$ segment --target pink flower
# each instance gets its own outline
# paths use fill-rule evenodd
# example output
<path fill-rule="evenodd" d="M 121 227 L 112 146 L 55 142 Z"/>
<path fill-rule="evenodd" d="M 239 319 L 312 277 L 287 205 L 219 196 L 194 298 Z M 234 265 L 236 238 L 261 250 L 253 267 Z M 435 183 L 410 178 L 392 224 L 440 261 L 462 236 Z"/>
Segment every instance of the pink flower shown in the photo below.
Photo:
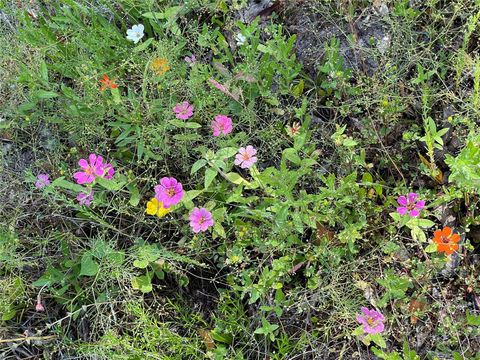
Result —
<path fill-rule="evenodd" d="M 35 183 L 35 187 L 39 189 L 49 185 L 50 184 L 49 175 L 47 174 L 40 174 L 37 176 L 37 180 Z"/>
<path fill-rule="evenodd" d="M 229 116 L 219 114 L 219 115 L 215 116 L 215 118 L 211 125 L 211 126 L 213 130 L 213 136 L 217 137 L 221 134 L 227 135 L 228 134 L 232 131 L 232 120 Z"/>
<path fill-rule="evenodd" d="M 185 62 L 191 66 L 193 66 L 196 62 L 196 58 L 194 54 L 193 53 L 191 57 L 187 56 L 184 58 Z"/>
<path fill-rule="evenodd" d="M 245 148 L 243 148 L 243 147 L 239 149 L 237 155 L 236 153 L 234 164 L 238 165 L 242 168 L 250 168 L 253 164 L 257 162 L 257 157 L 255 156 L 257 152 L 255 148 L 252 148 L 254 147 L 249 145 Z"/>
<path fill-rule="evenodd" d="M 384 323 L 385 319 L 383 315 L 379 312 L 375 310 L 370 310 L 365 307 L 361 307 L 362 314 L 356 314 L 356 318 L 359 323 L 363 325 L 363 329 L 366 334 L 376 334 L 381 332 L 385 329 Z"/>
<path fill-rule="evenodd" d="M 78 184 L 92 183 L 95 179 L 96 176 L 103 176 L 104 170 L 103 158 L 94 154 L 89 154 L 89 162 L 84 159 L 80 159 L 78 163 L 83 170 L 75 173 L 74 176 Z"/>
<path fill-rule="evenodd" d="M 192 211 L 189 217 L 190 223 L 191 228 L 194 233 L 203 232 L 207 230 L 210 227 L 214 225 L 214 221 L 212 218 L 212 214 L 205 208 L 201 208 L 195 207 Z"/>
<path fill-rule="evenodd" d="M 91 191 L 89 193 L 81 192 L 78 193 L 76 198 L 80 205 L 83 205 L 90 206 L 92 201 L 93 201 L 93 190 L 89 190 Z"/>
<path fill-rule="evenodd" d="M 397 207 L 397 212 L 401 215 L 405 215 L 407 212 L 410 217 L 415 217 L 419 216 L 420 210 L 424 208 L 425 204 L 425 201 L 418 200 L 418 195 L 412 192 L 405 196 L 400 196 L 397 200 L 398 204 L 402 206 Z"/>
<path fill-rule="evenodd" d="M 115 174 L 115 171 L 113 167 L 110 163 L 106 164 L 105 164 L 103 168 L 104 173 L 102 177 L 108 180 L 112 179 L 114 174 Z"/>
<path fill-rule="evenodd" d="M 164 207 L 167 208 L 171 206 L 179 203 L 182 199 L 184 195 L 182 184 L 172 177 L 163 177 L 160 181 L 159 185 L 155 186 L 155 198 L 160 202 L 162 202 Z"/>
<path fill-rule="evenodd" d="M 37 303 L 36 304 L 35 309 L 37 312 L 41 312 L 45 311 L 45 309 L 42 303 L 41 304 L 41 300 L 37 299 Z"/>
<path fill-rule="evenodd" d="M 186 101 L 182 103 L 179 103 L 173 108 L 173 112 L 176 114 L 176 118 L 179 119 L 186 120 L 190 118 L 193 114 L 193 109 L 194 109 L 193 105 L 191 105 Z"/>

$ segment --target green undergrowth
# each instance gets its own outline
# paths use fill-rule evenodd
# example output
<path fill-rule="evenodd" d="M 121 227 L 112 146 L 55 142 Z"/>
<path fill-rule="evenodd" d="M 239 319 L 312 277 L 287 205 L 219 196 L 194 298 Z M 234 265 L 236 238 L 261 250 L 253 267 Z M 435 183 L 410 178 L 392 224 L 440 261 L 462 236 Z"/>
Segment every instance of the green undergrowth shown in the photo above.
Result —
<path fill-rule="evenodd" d="M 0 219 L 0 357 L 115 359 L 435 359 L 480 359 L 479 196 L 480 185 L 478 112 L 480 81 L 478 42 L 479 3 L 474 1 L 428 1 L 417 6 L 408 1 L 308 2 L 297 4 L 284 2 L 248 23 L 239 20 L 247 1 L 68 1 L 18 5 L 0 1 L 0 15 L 6 19 L 0 37 L 0 69 L 1 204 Z M 311 45 L 325 49 L 311 70 L 295 54 L 304 39 L 290 20 L 313 11 L 350 34 Z M 173 177 L 183 184 L 184 197 L 165 211 L 151 213 L 156 186 L 163 177 Z M 116 171 L 111 179 L 104 173 L 85 186 L 74 179 L 79 159 L 88 159 L 90 153 L 99 155 Z M 387 49 L 381 48 L 373 34 L 365 44 L 355 22 L 364 22 L 367 15 L 390 37 Z M 384 315 L 382 330 L 370 334 L 357 318 L 364 306 Z M 190 217 L 197 207 L 209 211 L 214 223 L 205 231 L 194 233 Z M 230 117 L 234 126 L 231 132 L 214 137 L 212 123 L 218 114 Z M 248 146 L 256 148 L 256 164 L 242 167 L 235 163 L 239 150 Z M 402 209 L 402 196 L 417 193 L 418 214 Z M 137 44 L 127 39 L 127 31 L 137 24 L 144 24 L 144 35 Z M 186 101 L 193 106 L 192 114 L 181 120 L 172 109 Z M 35 186 L 40 174 L 49 174 L 48 186 Z M 79 193 L 87 198 L 92 189 L 91 205 L 78 200 Z M 446 241 L 440 234 L 447 227 L 453 231 Z M 349 55 L 362 66 L 348 66 Z M 389 12 L 379 16 L 381 3 Z M 325 36 L 319 26 L 317 37 Z"/>

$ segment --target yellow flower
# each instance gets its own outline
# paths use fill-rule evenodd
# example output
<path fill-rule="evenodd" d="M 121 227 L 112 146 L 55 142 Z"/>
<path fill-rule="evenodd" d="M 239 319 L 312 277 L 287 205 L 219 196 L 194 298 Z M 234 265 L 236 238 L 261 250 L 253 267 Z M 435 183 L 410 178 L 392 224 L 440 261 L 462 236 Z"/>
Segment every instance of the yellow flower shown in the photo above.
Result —
<path fill-rule="evenodd" d="M 168 64 L 168 60 L 165 58 L 154 58 L 151 64 L 151 68 L 158 76 L 162 75 L 167 72 L 170 68 Z"/>
<path fill-rule="evenodd" d="M 163 217 L 168 214 L 171 210 L 170 208 L 166 208 L 164 207 L 162 202 L 159 202 L 156 198 L 152 198 L 151 200 L 147 202 L 146 211 L 147 214 L 151 215 L 155 215 L 159 217 L 159 218 Z"/>

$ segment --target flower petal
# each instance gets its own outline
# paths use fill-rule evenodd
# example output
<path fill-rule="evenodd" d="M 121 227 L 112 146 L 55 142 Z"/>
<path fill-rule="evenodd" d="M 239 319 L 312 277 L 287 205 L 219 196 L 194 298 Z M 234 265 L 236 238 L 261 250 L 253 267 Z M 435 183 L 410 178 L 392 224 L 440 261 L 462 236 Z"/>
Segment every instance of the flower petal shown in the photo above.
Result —
<path fill-rule="evenodd" d="M 408 204 L 407 198 L 406 197 L 402 195 L 403 196 L 400 196 L 397 200 L 398 204 L 402 206 L 407 206 Z"/>
<path fill-rule="evenodd" d="M 408 194 L 408 201 L 409 203 L 413 203 L 417 200 L 418 196 L 419 195 L 413 192 L 412 192 Z"/>

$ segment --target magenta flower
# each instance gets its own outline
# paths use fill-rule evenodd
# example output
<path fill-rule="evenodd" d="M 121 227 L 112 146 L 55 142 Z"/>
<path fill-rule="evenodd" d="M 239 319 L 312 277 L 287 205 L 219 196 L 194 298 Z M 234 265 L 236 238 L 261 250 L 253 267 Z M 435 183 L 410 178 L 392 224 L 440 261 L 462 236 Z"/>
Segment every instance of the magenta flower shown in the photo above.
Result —
<path fill-rule="evenodd" d="M 219 115 L 215 116 L 215 118 L 211 125 L 211 126 L 213 130 L 213 136 L 217 137 L 221 134 L 225 135 L 229 134 L 232 130 L 233 126 L 232 125 L 232 120 L 229 116 L 219 114 Z"/>
<path fill-rule="evenodd" d="M 76 180 L 78 184 L 92 183 L 95 179 L 96 176 L 103 176 L 104 172 L 104 166 L 102 157 L 95 154 L 89 154 L 89 162 L 84 159 L 80 159 L 78 162 L 83 171 L 76 172 L 73 176 Z"/>
<path fill-rule="evenodd" d="M 83 205 L 90 206 L 92 201 L 93 201 L 93 190 L 89 190 L 91 191 L 89 193 L 81 192 L 78 193 L 76 198 L 80 205 Z"/>
<path fill-rule="evenodd" d="M 186 101 L 182 103 L 178 103 L 173 109 L 173 111 L 176 115 L 177 120 L 178 119 L 185 120 L 189 119 L 193 114 L 193 109 L 194 109 L 193 105 L 191 105 Z"/>
<path fill-rule="evenodd" d="M 179 203 L 182 199 L 184 195 L 182 184 L 172 177 L 163 177 L 160 181 L 159 185 L 155 186 L 155 198 L 160 202 L 162 202 L 164 207 L 167 208 L 171 206 Z"/>
<path fill-rule="evenodd" d="M 205 208 L 201 208 L 195 207 L 192 211 L 189 217 L 190 223 L 191 228 L 194 233 L 203 232 L 207 230 L 210 227 L 214 225 L 214 221 L 212 218 L 212 214 Z"/>
<path fill-rule="evenodd" d="M 404 215 L 408 213 L 409 216 L 414 217 L 419 216 L 420 212 L 425 206 L 425 201 L 418 200 L 418 195 L 412 192 L 405 196 L 400 196 L 397 200 L 398 204 L 402 206 L 397 207 L 397 211 L 400 215 Z"/>
<path fill-rule="evenodd" d="M 49 175 L 47 174 L 40 174 L 37 176 L 37 180 L 35 183 L 35 187 L 39 189 L 49 185 L 50 184 Z"/>
<path fill-rule="evenodd" d="M 243 147 L 239 149 L 237 155 L 236 153 L 234 164 L 239 166 L 244 169 L 249 168 L 254 165 L 253 164 L 257 162 L 257 157 L 255 156 L 257 152 L 255 148 L 253 146 L 249 145 L 245 148 L 243 148 Z"/>
<path fill-rule="evenodd" d="M 185 62 L 191 66 L 193 66 L 196 62 L 196 58 L 194 54 L 193 53 L 191 57 L 187 56 L 184 58 Z"/>
<path fill-rule="evenodd" d="M 112 179 L 114 174 L 115 174 L 115 171 L 113 167 L 110 163 L 106 164 L 105 164 L 103 168 L 104 173 L 102 177 L 108 180 Z"/>
<path fill-rule="evenodd" d="M 363 325 L 363 329 L 366 334 L 376 334 L 381 332 L 385 329 L 384 323 L 385 319 L 383 315 L 378 311 L 374 310 L 370 310 L 365 307 L 361 307 L 362 314 L 356 314 L 356 318 L 359 323 Z"/>

